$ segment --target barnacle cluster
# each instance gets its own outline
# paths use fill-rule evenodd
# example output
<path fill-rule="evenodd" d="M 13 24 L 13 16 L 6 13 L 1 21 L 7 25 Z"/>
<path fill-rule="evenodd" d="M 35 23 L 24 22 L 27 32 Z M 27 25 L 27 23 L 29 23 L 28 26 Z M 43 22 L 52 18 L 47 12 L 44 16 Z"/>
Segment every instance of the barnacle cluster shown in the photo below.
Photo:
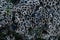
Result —
<path fill-rule="evenodd" d="M 60 34 L 59 36 L 60 32 L 60 0 L 0 0 L 0 40 L 60 40 Z"/>

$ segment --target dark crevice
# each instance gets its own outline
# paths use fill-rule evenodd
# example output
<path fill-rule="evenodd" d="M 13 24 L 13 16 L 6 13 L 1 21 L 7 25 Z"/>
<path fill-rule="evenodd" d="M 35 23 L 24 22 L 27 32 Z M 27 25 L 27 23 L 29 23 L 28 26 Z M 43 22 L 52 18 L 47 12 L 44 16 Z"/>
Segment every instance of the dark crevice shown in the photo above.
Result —
<path fill-rule="evenodd" d="M 40 8 L 39 4 L 38 7 L 37 5 L 35 11 L 39 10 L 39 6 Z"/>

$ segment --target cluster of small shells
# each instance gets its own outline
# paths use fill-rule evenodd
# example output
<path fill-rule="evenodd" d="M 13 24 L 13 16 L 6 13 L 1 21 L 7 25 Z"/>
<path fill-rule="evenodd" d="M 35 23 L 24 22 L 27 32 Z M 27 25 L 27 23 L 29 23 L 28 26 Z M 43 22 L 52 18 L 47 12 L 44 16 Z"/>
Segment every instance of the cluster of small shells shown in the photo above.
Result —
<path fill-rule="evenodd" d="M 60 0 L 20 0 L 20 1 L 17 5 L 11 4 L 13 3 L 8 3 L 8 2 L 4 0 L 0 0 L 0 27 L 6 27 L 4 26 L 9 25 L 9 27 L 10 29 L 15 31 L 21 35 L 24 35 L 25 36 L 24 40 L 38 40 L 35 38 L 39 38 L 40 37 L 47 40 L 59 40 L 57 39 L 60 35 L 59 36 L 60 32 Z M 8 15 L 6 15 L 6 11 L 7 7 L 9 7 L 9 11 Z M 18 28 L 15 28 L 13 27 L 17 27 Z M 13 18 L 13 16 L 14 16 L 14 17 Z M 13 26 L 12 25 L 13 23 Z M 31 30 L 30 31 L 30 29 L 31 29 Z M 7 39 L 8 39 L 8 38 L 7 37 Z"/>

